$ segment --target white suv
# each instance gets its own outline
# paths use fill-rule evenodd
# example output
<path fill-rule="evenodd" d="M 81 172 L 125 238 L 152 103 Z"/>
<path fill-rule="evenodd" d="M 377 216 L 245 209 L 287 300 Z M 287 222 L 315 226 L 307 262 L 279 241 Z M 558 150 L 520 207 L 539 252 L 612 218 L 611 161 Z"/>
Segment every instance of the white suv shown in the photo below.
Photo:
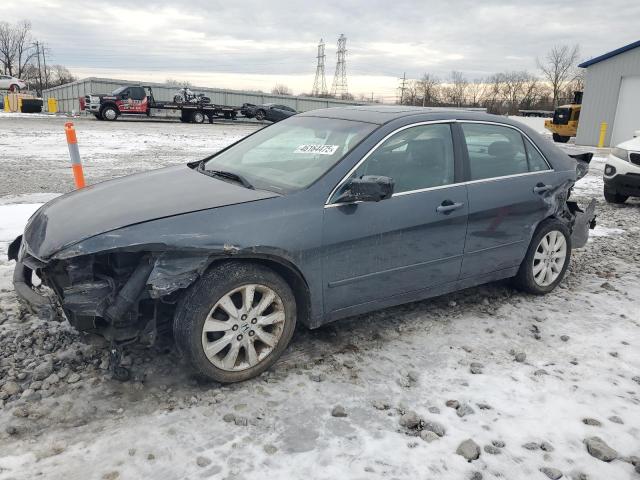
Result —
<path fill-rule="evenodd" d="M 604 171 L 604 196 L 607 202 L 614 203 L 624 203 L 631 196 L 640 197 L 640 136 L 624 142 L 612 149 L 607 159 Z"/>
<path fill-rule="evenodd" d="M 16 92 L 26 88 L 27 86 L 26 82 L 15 77 L 0 74 L 0 90 L 8 90 Z"/>

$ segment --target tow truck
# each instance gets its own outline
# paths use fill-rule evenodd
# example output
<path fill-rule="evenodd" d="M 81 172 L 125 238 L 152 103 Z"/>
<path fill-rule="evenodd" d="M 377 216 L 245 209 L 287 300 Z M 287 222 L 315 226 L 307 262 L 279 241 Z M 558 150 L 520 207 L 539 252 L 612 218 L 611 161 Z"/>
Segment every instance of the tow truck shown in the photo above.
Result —
<path fill-rule="evenodd" d="M 94 115 L 98 120 L 115 121 L 121 116 L 130 115 L 152 117 L 152 109 L 180 111 L 180 121 L 187 123 L 203 123 L 207 118 L 211 124 L 216 117 L 236 120 L 238 110 L 236 107 L 212 104 L 163 102 L 156 101 L 151 87 L 144 85 L 128 85 L 117 88 L 110 94 L 89 94 L 84 97 L 84 109 Z"/>

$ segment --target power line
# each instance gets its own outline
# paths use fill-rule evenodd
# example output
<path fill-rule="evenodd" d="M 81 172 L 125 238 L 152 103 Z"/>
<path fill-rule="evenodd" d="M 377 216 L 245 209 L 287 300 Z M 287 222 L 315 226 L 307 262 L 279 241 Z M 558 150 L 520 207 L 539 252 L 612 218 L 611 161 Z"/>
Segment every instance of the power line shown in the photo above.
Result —
<path fill-rule="evenodd" d="M 342 33 L 338 39 L 337 50 L 337 58 L 336 69 L 334 75 L 332 87 L 332 95 L 336 97 L 341 98 L 348 95 L 348 91 L 346 71 L 346 43 L 347 39 Z"/>
<path fill-rule="evenodd" d="M 327 93 L 327 89 L 325 77 L 325 44 L 321 38 L 318 46 L 317 63 L 316 72 L 312 91 L 311 96 L 319 96 L 324 95 L 325 97 Z"/>

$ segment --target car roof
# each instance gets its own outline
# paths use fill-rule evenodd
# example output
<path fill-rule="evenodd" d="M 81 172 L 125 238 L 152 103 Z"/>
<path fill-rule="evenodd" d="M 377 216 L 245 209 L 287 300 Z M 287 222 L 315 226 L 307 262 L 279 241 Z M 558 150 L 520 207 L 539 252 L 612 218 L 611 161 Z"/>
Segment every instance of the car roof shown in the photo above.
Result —
<path fill-rule="evenodd" d="M 312 110 L 297 115 L 302 116 L 332 118 L 372 123 L 381 125 L 400 118 L 421 115 L 428 115 L 430 120 L 438 120 L 457 119 L 487 121 L 514 124 L 504 116 L 490 115 L 481 110 L 472 110 L 430 107 L 419 107 L 395 105 L 372 105 L 370 106 L 351 106 Z"/>

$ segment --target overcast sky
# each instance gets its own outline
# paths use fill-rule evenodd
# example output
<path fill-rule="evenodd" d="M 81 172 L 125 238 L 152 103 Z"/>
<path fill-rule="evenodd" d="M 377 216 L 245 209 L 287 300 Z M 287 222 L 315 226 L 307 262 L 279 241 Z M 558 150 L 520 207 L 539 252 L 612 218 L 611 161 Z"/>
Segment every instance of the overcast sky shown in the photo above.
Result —
<path fill-rule="evenodd" d="M 347 72 L 350 93 L 392 97 L 404 71 L 410 79 L 428 71 L 444 78 L 452 70 L 460 70 L 473 79 L 506 70 L 536 70 L 535 58 L 542 55 L 555 44 L 580 44 L 583 59 L 590 58 L 640 39 L 640 0 L 624 0 L 565 2 L 547 0 L 493 1 L 364 0 L 360 1 L 218 0 L 108 0 L 92 1 L 46 0 L 22 0 L 17 8 L 4 9 L 1 20 L 13 21 L 27 19 L 32 22 L 34 36 L 45 43 L 50 50 L 48 62 L 64 64 L 77 76 L 100 76 L 161 82 L 169 78 L 189 81 L 196 85 L 240 89 L 247 88 L 269 90 L 277 83 L 285 83 L 297 93 L 312 90 L 318 40 L 322 37 L 326 43 L 326 76 L 329 89 L 333 78 L 337 37 L 343 32 L 347 37 Z"/>

